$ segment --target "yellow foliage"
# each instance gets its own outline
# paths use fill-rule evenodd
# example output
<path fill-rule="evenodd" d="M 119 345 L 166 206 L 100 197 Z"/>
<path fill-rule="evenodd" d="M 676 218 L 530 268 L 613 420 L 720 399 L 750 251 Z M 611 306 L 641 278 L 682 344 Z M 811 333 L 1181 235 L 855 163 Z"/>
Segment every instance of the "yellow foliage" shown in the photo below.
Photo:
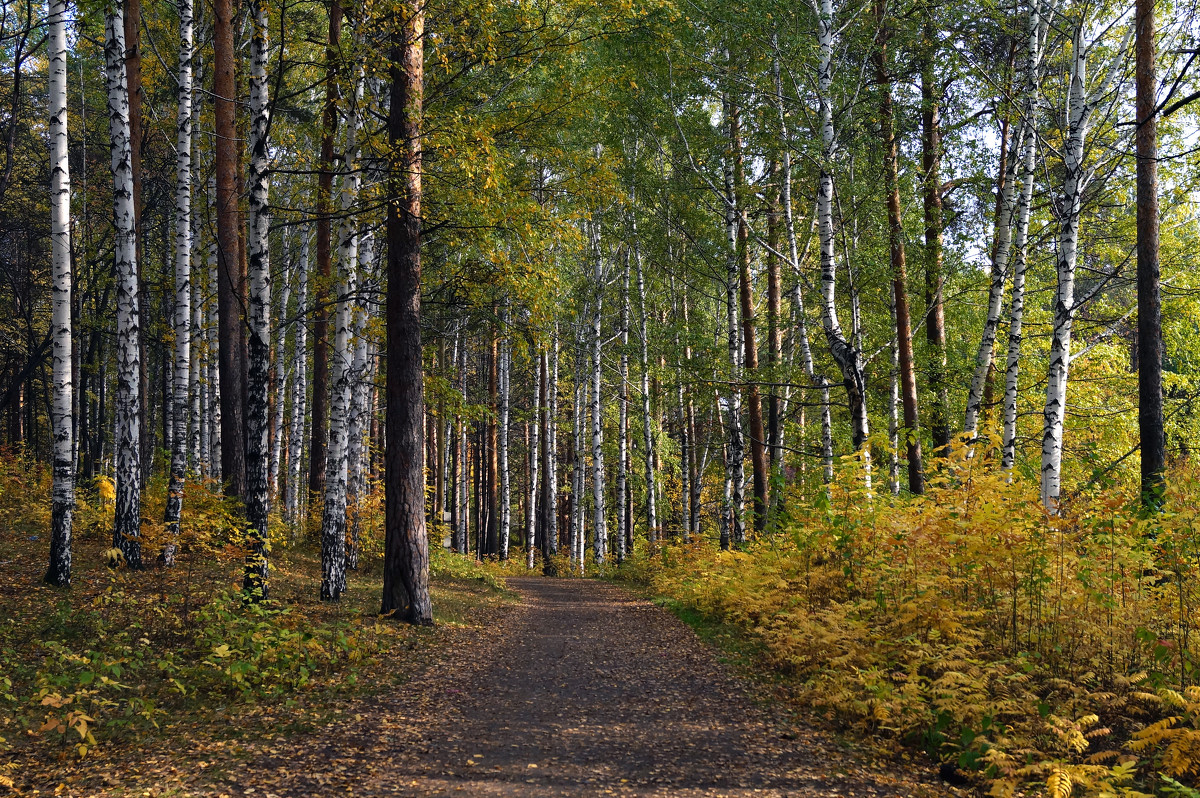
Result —
<path fill-rule="evenodd" d="M 711 621 L 735 627 L 752 639 L 764 663 L 802 684 L 801 698 L 837 721 L 873 735 L 890 735 L 993 778 L 995 795 L 1011 795 L 1023 785 L 1042 784 L 1046 795 L 1135 796 L 1134 778 L 1152 776 L 1155 760 L 1167 774 L 1190 778 L 1200 772 L 1200 691 L 1162 691 L 1192 669 L 1200 640 L 1194 617 L 1200 602 L 1200 495 L 1190 474 L 1177 474 L 1168 497 L 1172 511 L 1149 521 L 1138 516 L 1133 496 L 1113 493 L 1075 498 L 1057 518 L 1044 513 L 1034 484 L 993 471 L 983 457 L 939 464 L 927 495 L 903 499 L 864 493 L 857 464 L 844 466 L 825 497 L 788 507 L 792 521 L 784 532 L 749 543 L 743 551 L 721 552 L 710 542 L 666 546 L 627 565 L 624 575 Z M 1128 745 L 1143 763 L 1115 753 L 1140 720 L 1152 723 Z M 1107 750 L 1093 755 L 1092 747 L 1103 738 Z"/>

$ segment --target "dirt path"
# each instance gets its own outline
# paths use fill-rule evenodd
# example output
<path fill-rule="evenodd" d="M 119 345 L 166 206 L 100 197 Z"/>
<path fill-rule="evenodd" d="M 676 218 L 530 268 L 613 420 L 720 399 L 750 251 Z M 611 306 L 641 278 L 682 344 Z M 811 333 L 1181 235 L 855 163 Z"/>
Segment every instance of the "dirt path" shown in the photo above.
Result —
<path fill-rule="evenodd" d="M 348 726 L 326 730 L 313 739 L 293 739 L 241 768 L 218 792 L 240 795 L 585 796 L 906 796 L 939 794 L 937 787 L 902 775 L 869 771 L 817 732 L 792 726 L 751 700 L 745 684 L 714 659 L 714 652 L 672 615 L 611 585 L 585 580 L 512 579 L 508 584 L 524 597 L 496 630 L 394 694 L 376 699 Z"/>

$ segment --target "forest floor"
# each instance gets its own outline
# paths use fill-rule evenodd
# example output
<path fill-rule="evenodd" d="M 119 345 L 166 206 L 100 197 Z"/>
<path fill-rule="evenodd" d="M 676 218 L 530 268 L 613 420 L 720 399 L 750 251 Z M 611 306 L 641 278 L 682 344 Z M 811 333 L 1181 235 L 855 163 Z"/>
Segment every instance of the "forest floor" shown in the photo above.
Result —
<path fill-rule="evenodd" d="M 755 698 L 763 691 L 718 660 L 717 653 L 670 613 L 615 586 L 594 580 L 514 578 L 507 583 L 523 600 L 488 607 L 482 623 L 447 629 L 439 657 L 421 674 L 394 689 L 346 707 L 343 720 L 310 733 L 258 742 L 241 740 L 232 759 L 208 761 L 207 779 L 185 776 L 175 789 L 155 790 L 154 794 L 201 794 L 211 796 L 389 795 L 548 796 L 931 796 L 948 794 L 929 769 L 924 775 L 883 759 L 868 765 L 867 757 L 838 743 L 826 733 L 797 723 L 776 703 Z"/>

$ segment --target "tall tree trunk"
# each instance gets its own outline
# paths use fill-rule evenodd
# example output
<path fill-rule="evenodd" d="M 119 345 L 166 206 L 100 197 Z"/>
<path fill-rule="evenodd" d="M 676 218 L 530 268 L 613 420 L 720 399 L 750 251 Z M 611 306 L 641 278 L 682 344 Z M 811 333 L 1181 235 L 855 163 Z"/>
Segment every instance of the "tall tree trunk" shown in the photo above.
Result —
<path fill-rule="evenodd" d="M 243 389 L 242 314 L 244 290 L 239 239 L 238 186 L 237 174 L 236 89 L 232 0 L 214 0 L 214 62 L 215 156 L 217 222 L 218 289 L 221 450 L 221 477 L 225 480 L 227 495 L 244 497 L 246 478 Z"/>
<path fill-rule="evenodd" d="M 1160 296 L 1157 160 L 1155 13 L 1153 0 L 1136 0 L 1136 85 L 1138 125 L 1136 135 L 1137 161 L 1137 273 L 1138 319 L 1137 338 L 1139 401 L 1139 437 L 1141 449 L 1141 493 L 1143 506 L 1154 509 L 1161 505 L 1165 470 L 1165 442 L 1162 382 L 1163 345 Z"/>
<path fill-rule="evenodd" d="M 835 134 L 831 101 L 834 26 L 832 0 L 820 0 L 817 24 L 819 53 L 818 74 L 818 95 L 822 150 L 817 196 L 817 212 L 821 259 L 821 318 L 830 351 L 842 374 L 849 403 L 852 445 L 862 456 L 869 487 L 870 453 L 865 444 L 870 433 L 866 405 L 863 355 L 856 345 L 846 338 L 838 319 L 836 305 L 836 289 L 837 271 L 832 209 L 834 196 L 834 182 L 832 167 L 836 152 Z"/>
<path fill-rule="evenodd" d="M 769 469 L 761 401 L 758 386 L 758 351 L 756 327 L 756 315 L 750 271 L 749 224 L 745 201 L 746 186 L 739 106 L 731 100 L 730 105 L 729 131 L 734 167 L 734 183 L 731 197 L 736 215 L 736 249 L 738 264 L 738 282 L 741 317 L 742 349 L 741 378 L 745 383 L 745 403 L 748 417 L 754 500 L 753 520 L 756 531 L 760 533 L 765 529 L 768 504 Z"/>
<path fill-rule="evenodd" d="M 938 57 L 937 33 L 931 11 L 927 11 L 924 29 L 924 52 L 921 77 L 922 109 L 922 168 L 924 213 L 926 334 L 928 348 L 929 390 L 933 399 L 930 426 L 935 453 L 947 454 L 951 440 L 949 413 L 949 388 L 946 380 L 947 358 L 943 288 L 943 211 L 940 166 L 941 160 L 940 93 L 934 65 Z"/>
<path fill-rule="evenodd" d="M 781 190 L 782 168 L 776 153 L 768 168 L 771 183 L 768 188 L 768 242 L 771 250 L 767 253 L 767 311 L 768 333 L 768 369 L 771 386 L 768 395 L 767 430 L 767 442 L 771 477 L 770 486 L 772 494 L 782 493 L 782 483 L 779 473 L 782 463 L 783 429 L 783 398 L 777 385 L 783 381 L 781 372 L 783 342 L 781 324 L 782 287 L 781 272 Z M 772 495 L 772 506 L 778 506 L 779 496 Z"/>
<path fill-rule="evenodd" d="M 796 319 L 794 332 L 795 344 L 798 348 L 802 367 L 809 383 L 820 390 L 822 429 L 822 455 L 824 467 L 824 483 L 831 483 L 833 474 L 832 435 L 831 408 L 828 383 L 824 376 L 816 375 L 808 331 L 807 316 L 802 292 L 801 265 L 803 258 L 799 252 L 792 199 L 792 176 L 791 131 L 786 119 L 777 42 L 774 47 L 776 53 L 772 67 L 775 90 L 776 107 L 783 139 L 781 201 L 784 219 L 784 226 L 795 283 L 792 294 L 792 302 Z M 832 253 L 832 221 L 830 217 L 830 250 Z M 806 258 L 808 246 L 806 241 L 805 252 Z"/>
<path fill-rule="evenodd" d="M 1002 171 L 998 178 L 999 187 L 988 300 L 984 325 L 975 360 L 975 368 L 969 389 L 964 422 L 964 432 L 968 438 L 973 438 L 977 431 L 980 416 L 984 408 L 986 391 L 994 365 L 994 352 L 1011 252 L 1013 225 L 1016 207 L 1015 186 L 1019 159 L 1015 157 L 1002 158 Z"/>
<path fill-rule="evenodd" d="M 888 407 L 889 473 L 889 486 L 891 494 L 897 497 L 900 493 L 899 464 L 899 417 L 900 395 L 899 373 L 900 369 L 898 341 L 896 335 L 896 310 L 895 293 L 893 289 L 890 296 L 889 306 L 893 336 L 889 347 L 890 355 Z"/>
<path fill-rule="evenodd" d="M 351 335 L 358 285 L 358 230 L 354 210 L 359 188 L 359 173 L 356 168 L 357 138 L 360 117 L 357 102 L 362 94 L 360 77 L 354 93 L 357 104 L 351 109 L 347 127 L 340 195 L 341 222 L 338 229 L 337 262 L 338 283 L 333 350 L 330 365 L 329 383 L 330 413 L 326 457 L 324 502 L 322 521 L 322 600 L 338 601 L 346 588 L 348 463 L 353 349 Z"/>
<path fill-rule="evenodd" d="M 597 567 L 606 563 L 608 543 L 603 446 L 602 387 L 602 305 L 604 282 L 603 256 L 601 246 L 599 218 L 593 221 L 594 271 L 594 305 L 592 315 L 592 377 L 591 390 L 592 451 L 594 518 L 594 554 Z"/>
<path fill-rule="evenodd" d="M 375 254 L 374 233 L 368 229 L 361 234 L 358 256 L 358 298 L 355 303 L 352 327 L 353 353 L 350 370 L 350 399 L 348 425 L 347 476 L 347 503 L 349 518 L 347 553 L 347 568 L 357 570 L 359 565 L 361 500 L 367 491 L 365 475 L 369 449 L 368 441 L 369 393 L 374 382 L 369 369 L 369 346 L 367 331 L 370 304 L 365 300 L 367 288 L 375 272 Z"/>
<path fill-rule="evenodd" d="M 1011 470 L 1015 462 L 1017 425 L 1017 407 L 1024 304 L 1025 277 L 1028 263 L 1027 238 L 1035 177 L 1037 134 L 1035 124 L 1038 88 L 1040 83 L 1042 39 L 1048 21 L 1042 17 L 1040 0 L 1035 0 L 1030 9 L 1022 94 L 1022 121 L 1019 127 L 1012 158 L 1020 161 L 1017 172 L 1018 185 L 1013 188 L 1016 195 L 1010 260 L 1013 266 L 1013 283 L 1005 374 L 1005 389 L 1003 402 L 1002 467 L 1012 479 Z"/>
<path fill-rule="evenodd" d="M 877 0 L 876 13 L 880 27 L 875 54 L 877 74 L 880 85 L 880 116 L 882 143 L 884 150 L 884 178 L 888 212 L 890 256 L 893 276 L 893 297 L 895 309 L 895 323 L 905 432 L 909 490 L 916 495 L 924 492 L 924 478 L 919 423 L 919 414 L 907 287 L 906 261 L 899 189 L 898 152 L 895 135 L 890 76 L 887 60 L 887 22 L 886 0 Z"/>
<path fill-rule="evenodd" d="M 174 387 L 174 429 L 168 490 L 164 518 L 168 534 L 168 541 L 163 552 L 164 565 L 173 566 L 188 460 L 189 390 L 191 386 L 191 316 L 192 310 L 191 259 L 191 167 L 193 126 L 192 92 L 193 73 L 192 64 L 194 19 L 191 0 L 179 0 L 180 26 L 176 160 L 175 233 L 175 338 Z"/>
<path fill-rule="evenodd" d="M 313 331 L 313 371 L 309 487 L 310 496 L 319 496 L 325 493 L 329 405 L 328 321 L 327 296 L 328 285 L 332 282 L 331 232 L 331 211 L 335 148 L 338 119 L 340 45 L 343 11 L 341 0 L 328 0 L 328 34 L 325 56 L 325 100 L 322 119 L 322 137 L 317 191 L 316 238 L 316 254 L 319 279 L 315 284 L 314 297 L 315 321 Z"/>
<path fill-rule="evenodd" d="M 498 368 L 498 388 L 499 392 L 498 421 L 499 515 L 498 546 L 497 554 L 500 560 L 508 560 L 511 531 L 511 477 L 509 463 L 510 379 L 511 342 L 510 333 L 510 316 L 507 299 L 501 314 L 501 325 L 504 333 L 500 345 Z"/>
<path fill-rule="evenodd" d="M 202 430 L 206 419 L 202 394 L 207 390 L 201 375 L 202 357 L 206 344 L 203 322 L 203 291 L 198 285 L 204 284 L 198 256 L 196 266 L 191 275 L 192 289 L 190 362 L 189 367 L 189 460 L 192 473 L 199 476 L 206 473 L 207 465 L 206 458 L 207 450 L 202 457 Z M 201 167 L 199 148 L 200 103 L 193 97 L 191 103 L 190 181 L 188 186 L 194 186 L 195 178 Z M 190 206 L 189 249 L 193 252 L 199 252 L 201 233 L 200 215 Z M 189 56 L 192 66 L 194 92 L 194 76 L 200 69 L 200 60 L 193 45 Z M 193 14 L 193 39 L 195 23 Z"/>
<path fill-rule="evenodd" d="M 44 582 L 57 586 L 68 586 L 71 580 L 72 546 L 71 536 L 75 486 L 75 462 L 72 422 L 73 383 L 72 338 L 72 293 L 69 154 L 67 100 L 67 0 L 51 0 L 48 10 L 49 113 L 51 154 L 51 214 L 53 399 L 52 404 L 53 474 L 49 563 Z"/>
<path fill-rule="evenodd" d="M 584 569 L 583 542 L 585 534 L 583 519 L 584 505 L 583 501 L 584 475 L 585 466 L 583 444 L 584 389 L 582 355 L 577 354 L 575 360 L 572 415 L 573 431 L 571 450 L 573 469 L 568 511 L 570 520 L 568 540 L 570 551 L 570 559 L 582 574 Z M 581 336 L 577 335 L 576 348 L 578 354 L 582 348 Z"/>
<path fill-rule="evenodd" d="M 626 516 L 625 510 L 628 490 L 629 450 L 629 357 L 628 353 L 630 304 L 630 255 L 626 251 L 622 263 L 620 334 L 619 377 L 620 381 L 618 423 L 618 461 L 616 469 L 616 502 L 618 527 L 616 548 L 618 564 L 624 561 L 626 554 L 626 543 L 632 536 L 630 526 L 633 518 Z"/>
<path fill-rule="evenodd" d="M 421 423 L 424 411 L 420 321 L 421 275 L 420 255 L 424 37 L 424 6 L 414 0 L 404 0 L 391 40 L 391 97 L 388 121 L 388 141 L 396 154 L 391 171 L 387 223 L 388 257 L 387 328 L 387 416 L 385 450 L 385 545 L 382 613 L 393 612 L 415 624 L 430 625 L 433 619 L 429 590 L 429 552 L 425 527 Z"/>
<path fill-rule="evenodd" d="M 308 293 L 310 257 L 310 235 L 307 227 L 301 227 L 301 246 L 296 278 L 297 288 L 296 313 L 296 323 L 293 345 L 293 367 L 295 378 L 291 416 L 289 424 L 287 497 L 285 505 L 288 517 L 293 525 L 300 523 L 302 495 L 301 486 L 303 479 L 303 446 L 305 426 L 307 387 L 308 323 Z"/>
<path fill-rule="evenodd" d="M 544 352 L 538 353 L 535 348 L 531 353 L 531 360 L 534 366 L 532 410 L 533 416 L 531 434 L 529 445 L 529 469 L 530 479 L 527 497 L 528 507 L 528 521 L 526 531 L 526 564 L 528 569 L 533 569 L 539 531 L 544 540 L 546 526 L 538 512 L 544 513 L 545 502 L 539 506 L 539 481 L 543 455 L 541 444 L 545 422 L 542 398 L 546 391 L 546 362 Z M 542 549 L 544 554 L 548 553 L 543 542 Z"/>
<path fill-rule="evenodd" d="M 745 450 L 742 423 L 741 383 L 742 379 L 741 330 L 738 319 L 740 272 L 738 238 L 739 222 L 735 197 L 735 173 L 734 130 L 737 126 L 736 111 L 728 97 L 723 97 L 724 111 L 729 134 L 724 167 L 726 254 L 726 329 L 728 356 L 730 367 L 728 404 L 726 429 L 725 488 L 723 502 L 721 546 L 725 549 L 745 541 L 744 502 L 744 460 Z"/>
<path fill-rule="evenodd" d="M 125 43 L 124 64 L 129 101 L 130 153 L 134 223 L 134 243 L 139 285 L 139 308 L 149 308 L 149 287 L 142 272 L 144 258 L 141 229 L 143 209 L 141 156 L 143 148 L 142 113 L 142 76 L 140 43 L 141 23 L 141 0 L 121 0 L 123 7 L 122 23 Z M 139 328 L 139 404 L 140 475 L 143 490 L 150 476 L 154 451 L 150 433 L 148 400 L 150 395 L 149 360 L 145 328 Z"/>
<path fill-rule="evenodd" d="M 249 289 L 248 322 L 248 371 L 245 426 L 245 458 L 246 474 L 245 497 L 249 543 L 245 566 L 244 590 L 256 600 L 267 598 L 269 516 L 270 512 L 269 475 L 269 421 L 271 278 L 269 255 L 269 163 L 268 144 L 269 116 L 267 70 L 269 50 L 266 0 L 250 0 L 249 8 L 252 26 L 251 46 L 247 256 Z"/>
<path fill-rule="evenodd" d="M 634 260 L 636 268 L 639 307 L 640 383 L 643 423 L 643 451 L 646 487 L 647 533 L 648 541 L 652 544 L 658 543 L 659 527 L 657 501 L 657 476 L 654 465 L 655 461 L 656 441 L 652 421 L 649 367 L 648 317 L 645 275 L 635 216 L 631 215 Z"/>
<path fill-rule="evenodd" d="M 282 323 L 276 325 L 274 391 L 275 400 L 271 425 L 271 441 L 269 465 L 269 494 L 273 500 L 278 500 L 280 493 L 280 476 L 286 450 L 284 432 L 288 375 L 286 352 L 287 326 Z M 281 270 L 282 280 L 279 294 L 278 319 L 282 320 L 288 318 L 292 279 L 295 269 L 291 261 L 291 253 L 285 236 L 282 249 L 283 263 Z"/>
<path fill-rule="evenodd" d="M 1053 514 L 1058 513 L 1061 488 L 1062 446 L 1065 422 L 1067 384 L 1071 354 L 1070 350 L 1073 321 L 1078 308 L 1075 293 L 1075 276 L 1083 193 L 1094 172 L 1084 165 L 1085 143 L 1093 113 L 1106 94 L 1113 78 L 1118 58 L 1123 55 L 1125 44 L 1117 51 L 1106 77 L 1089 92 L 1086 87 L 1088 58 L 1095 42 L 1084 43 L 1083 24 L 1081 20 L 1074 31 L 1073 54 L 1069 85 L 1064 111 L 1066 126 L 1063 146 L 1064 178 L 1059 204 L 1060 226 L 1056 261 L 1057 287 L 1054 309 L 1052 340 L 1047 377 L 1046 401 L 1043 416 L 1043 436 L 1041 470 L 1041 498 L 1046 509 Z"/>
<path fill-rule="evenodd" d="M 111 0 L 106 13 L 105 56 L 112 172 L 114 181 L 115 272 L 117 285 L 117 390 L 114 439 L 116 461 L 115 482 L 116 495 L 113 547 L 121 550 L 127 565 L 134 570 L 141 567 L 140 502 L 141 478 L 141 456 L 139 415 L 141 380 L 139 334 L 138 279 L 129 122 L 129 101 L 124 62 L 125 46 L 121 6 Z"/>
<path fill-rule="evenodd" d="M 207 251 L 208 282 L 210 295 L 215 288 L 219 300 L 215 303 L 210 302 L 207 309 L 207 335 L 208 351 L 207 374 L 207 391 L 209 399 L 209 476 L 218 480 L 222 479 L 224 462 L 223 445 L 223 421 L 221 409 L 221 372 L 220 341 L 222 337 L 220 306 L 221 277 L 218 265 L 218 247 L 217 236 L 210 236 Z M 210 177 L 208 207 L 211 215 L 216 206 L 215 177 Z"/>
<path fill-rule="evenodd" d="M 547 426 L 545 439 L 547 456 L 545 464 L 548 485 L 546 501 L 547 522 L 546 537 L 549 550 L 552 555 L 557 555 L 559 550 L 559 532 L 558 509 L 559 498 L 558 483 L 558 454 L 557 447 L 558 411 L 559 349 L 558 326 L 556 321 L 553 327 L 551 345 L 549 356 L 551 361 L 548 371 L 548 384 L 545 392 L 547 403 Z"/>

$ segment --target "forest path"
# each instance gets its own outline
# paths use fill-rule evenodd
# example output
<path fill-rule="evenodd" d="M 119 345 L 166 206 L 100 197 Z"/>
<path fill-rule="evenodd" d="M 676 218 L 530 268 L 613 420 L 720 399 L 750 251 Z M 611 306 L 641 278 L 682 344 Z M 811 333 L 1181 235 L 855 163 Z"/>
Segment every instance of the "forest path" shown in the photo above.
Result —
<path fill-rule="evenodd" d="M 451 648 L 447 661 L 390 694 L 371 699 L 348 726 L 323 730 L 315 740 L 298 739 L 241 771 L 240 785 L 223 787 L 222 792 L 263 795 L 562 796 L 906 796 L 939 794 L 939 788 L 902 774 L 868 770 L 819 732 L 792 725 L 781 712 L 754 702 L 748 685 L 715 659 L 715 652 L 673 615 L 614 586 L 593 580 L 524 578 L 507 580 L 523 601 L 466 650 Z"/>

